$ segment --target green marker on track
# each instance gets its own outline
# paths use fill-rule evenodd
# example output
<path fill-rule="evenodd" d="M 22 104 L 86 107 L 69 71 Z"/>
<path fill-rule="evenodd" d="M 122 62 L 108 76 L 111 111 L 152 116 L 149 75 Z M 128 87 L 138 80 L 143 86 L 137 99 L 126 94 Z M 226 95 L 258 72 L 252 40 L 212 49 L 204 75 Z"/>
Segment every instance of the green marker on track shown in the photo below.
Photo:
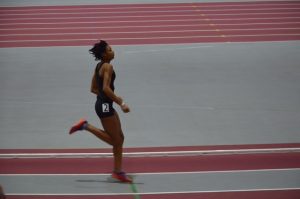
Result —
<path fill-rule="evenodd" d="M 134 194 L 134 199 L 141 199 L 141 198 L 138 192 L 136 185 L 133 183 L 131 183 L 130 186 L 131 190 Z"/>

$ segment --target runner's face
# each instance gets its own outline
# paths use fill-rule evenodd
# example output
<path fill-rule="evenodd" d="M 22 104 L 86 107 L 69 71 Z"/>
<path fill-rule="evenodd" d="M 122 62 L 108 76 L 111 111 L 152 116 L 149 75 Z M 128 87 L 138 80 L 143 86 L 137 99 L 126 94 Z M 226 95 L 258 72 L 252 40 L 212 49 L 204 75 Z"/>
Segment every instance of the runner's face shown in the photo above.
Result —
<path fill-rule="evenodd" d="M 114 52 L 111 47 L 111 46 L 108 45 L 106 49 L 105 55 L 107 59 L 111 60 L 114 59 Z"/>

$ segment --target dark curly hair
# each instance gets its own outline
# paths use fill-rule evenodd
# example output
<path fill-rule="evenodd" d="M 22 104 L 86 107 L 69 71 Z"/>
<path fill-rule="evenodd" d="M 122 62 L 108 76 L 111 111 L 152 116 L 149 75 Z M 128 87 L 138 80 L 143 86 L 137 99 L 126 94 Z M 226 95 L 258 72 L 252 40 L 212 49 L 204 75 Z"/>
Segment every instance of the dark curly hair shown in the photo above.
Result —
<path fill-rule="evenodd" d="M 94 44 L 93 48 L 92 48 L 89 50 L 90 54 L 93 54 L 95 58 L 96 61 L 99 60 L 103 59 L 102 58 L 103 53 L 106 51 L 106 46 L 107 48 L 108 44 L 106 41 L 102 40 L 98 41 L 100 42 Z"/>

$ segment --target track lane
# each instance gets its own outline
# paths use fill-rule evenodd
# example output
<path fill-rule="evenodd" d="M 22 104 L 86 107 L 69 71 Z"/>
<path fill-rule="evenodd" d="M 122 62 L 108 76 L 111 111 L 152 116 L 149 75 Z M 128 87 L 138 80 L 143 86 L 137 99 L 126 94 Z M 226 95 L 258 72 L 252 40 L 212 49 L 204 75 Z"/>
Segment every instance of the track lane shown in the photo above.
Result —
<path fill-rule="evenodd" d="M 0 35 L 0 41 L 14 40 L 16 41 L 21 40 L 28 40 L 32 41 L 37 40 L 67 40 L 69 39 L 74 40 L 79 39 L 77 40 L 84 39 L 92 39 L 97 40 L 97 38 L 102 37 L 116 38 L 116 39 L 124 37 L 125 38 L 144 38 L 142 37 L 151 38 L 168 37 L 171 33 L 172 37 L 193 37 L 210 36 L 215 37 L 222 36 L 227 37 L 232 37 L 232 35 L 241 35 L 239 36 L 248 35 L 258 35 L 256 36 L 263 35 L 300 35 L 300 29 L 294 28 L 296 29 L 288 28 L 282 29 L 278 29 L 272 28 L 274 29 L 249 29 L 227 30 L 221 29 L 201 30 L 165 31 L 152 31 L 130 32 L 104 32 L 100 34 L 98 33 L 77 33 L 55 34 L 48 34 L 38 35 L 40 34 L 32 35 L 12 35 L 4 36 Z"/>
<path fill-rule="evenodd" d="M 181 199 L 185 198 L 194 199 L 239 199 L 243 198 L 244 199 L 284 199 L 299 199 L 300 190 L 268 190 L 264 191 L 246 191 L 240 192 L 236 191 L 228 192 L 201 193 L 187 193 L 165 194 L 161 195 L 157 194 L 142 195 L 142 199 L 161 199 L 162 197 L 165 199 Z M 65 196 L 61 195 L 49 196 L 45 196 L 23 195 L 11 195 L 6 199 L 99 199 L 100 196 L 79 196 L 73 195 Z M 112 196 L 114 195 L 106 196 L 102 195 L 100 199 L 132 199 L 135 197 L 132 195 L 122 195 Z"/>
<path fill-rule="evenodd" d="M 155 199 L 162 198 L 166 199 L 171 198 L 189 198 L 194 199 L 199 198 L 204 199 L 231 198 L 229 199 L 239 198 L 274 199 L 281 198 L 296 199 L 300 192 L 300 188 L 276 188 L 272 189 L 249 189 L 241 190 L 237 189 L 230 190 L 192 191 L 179 190 L 176 192 L 144 192 L 138 193 L 138 195 L 144 199 Z M 297 164 L 295 168 L 299 168 L 300 164 L 300 153 L 285 153 L 283 154 L 263 154 L 254 154 L 242 155 L 246 159 L 238 161 L 237 156 L 234 157 L 230 155 L 225 157 L 215 156 L 201 156 L 206 158 L 219 159 L 220 158 L 226 160 L 225 164 L 235 165 L 234 168 L 231 168 L 226 175 L 231 175 L 230 173 L 235 171 L 245 173 L 242 171 L 246 169 L 236 170 L 242 161 L 245 166 L 254 168 L 258 160 L 264 163 L 257 168 L 252 170 L 246 170 L 245 172 L 274 172 L 277 170 L 279 165 L 276 163 L 292 163 L 287 159 L 282 157 L 293 154 L 296 157 L 291 157 L 292 161 Z M 29 198 L 33 199 L 37 198 L 46 199 L 73 199 L 82 198 L 87 199 L 100 198 L 119 198 L 121 199 L 134 198 L 134 194 L 119 193 L 106 195 L 105 193 L 85 194 L 71 194 L 73 193 L 63 194 L 56 193 L 50 194 L 29 194 L 31 193 L 23 194 L 21 193 L 17 195 L 13 193 L 8 193 L 8 199 L 25 199 Z M 97 165 L 99 168 L 105 167 L 104 159 L 99 159 L 99 163 L 86 161 L 90 159 L 82 159 L 79 161 L 87 163 L 86 165 L 80 164 L 74 162 L 71 164 L 49 162 L 42 167 L 54 167 L 58 170 L 66 168 L 71 169 L 77 166 L 81 170 L 85 168 L 93 169 L 93 165 Z M 209 175 L 214 175 L 215 172 L 227 171 L 216 167 L 218 165 L 222 165 L 222 162 L 217 162 L 203 161 L 199 162 L 189 162 L 189 165 L 193 165 L 199 168 L 207 163 L 215 169 L 211 170 Z M 165 172 L 172 172 L 172 166 L 176 164 L 178 166 L 181 162 L 190 161 L 190 160 L 185 159 L 181 161 L 180 157 L 173 157 L 175 162 L 170 162 L 167 156 L 161 158 L 168 159 L 169 162 L 167 167 L 171 169 Z M 291 165 L 284 164 L 282 168 L 284 172 L 293 171 Z M 144 166 L 142 163 L 149 157 L 144 157 L 139 161 L 133 164 L 139 164 L 140 168 Z M 164 164 L 161 164 L 162 160 L 159 160 L 157 166 L 160 166 L 158 175 L 163 171 Z M 39 178 L 43 177 L 52 176 L 50 175 L 46 176 L 44 172 L 38 174 Z M 32 161 L 34 159 L 27 159 L 31 162 L 31 166 L 36 165 L 37 162 Z M 79 176 L 81 172 L 76 171 L 71 175 Z M 19 166 L 26 167 L 25 162 L 19 162 Z M 262 171 L 263 165 L 268 165 L 269 169 L 263 170 Z M 27 176 L 33 175 L 30 173 L 21 173 Z M 269 167 L 277 167 L 277 169 L 273 171 Z M 144 164 L 149 166 L 155 166 L 152 158 L 152 165 Z M 184 171 L 180 170 L 180 175 L 184 175 Z M 14 173 L 10 176 L 18 176 L 18 173 Z M 54 157 L 53 161 L 62 160 Z M 254 157 L 258 155 L 262 155 L 261 158 Z M 1 176 L 5 177 L 5 174 L 0 174 Z M 130 165 L 130 161 L 125 163 Z M 97 175 L 97 172 L 91 174 Z M 150 171 L 147 175 L 151 175 Z M 31 169 L 36 169 L 35 167 Z"/>
<path fill-rule="evenodd" d="M 51 12 L 39 13 L 37 9 L 27 13 L 18 13 L 10 12 L 8 13 L 0 10 L 0 16 L 3 18 L 37 18 L 60 17 L 92 17 L 99 16 L 97 17 L 116 16 L 120 15 L 125 16 L 144 16 L 161 15 L 182 14 L 180 15 L 187 14 L 197 14 L 195 13 L 222 15 L 233 14 L 231 15 L 248 14 L 265 14 L 288 13 L 296 13 L 300 10 L 300 6 L 287 7 L 275 8 L 270 7 L 266 8 L 255 7 L 251 8 L 220 8 L 210 9 L 204 8 L 200 6 L 195 6 L 191 8 L 176 9 L 164 8 L 163 7 L 152 9 L 145 10 L 141 9 L 132 10 L 128 9 L 120 10 L 103 10 L 105 11 L 97 10 L 93 11 L 89 10 L 79 9 L 74 11 L 66 10 L 55 11 Z"/>
<path fill-rule="evenodd" d="M 137 152 L 163 152 L 192 151 L 197 151 L 220 150 L 253 150 L 262 149 L 269 150 L 276 149 L 274 150 L 283 149 L 300 148 L 300 143 L 277 143 L 275 144 L 254 144 L 232 145 L 216 145 L 194 146 L 177 146 L 155 147 L 142 147 L 124 148 L 124 153 Z M 108 153 L 112 152 L 110 148 L 100 148 L 95 149 L 0 149 L 0 154 L 12 154 L 33 153 Z"/>
<path fill-rule="evenodd" d="M 254 17 L 242 19 L 240 18 L 223 19 L 217 18 L 208 18 L 202 17 L 204 18 L 199 18 L 186 20 L 182 19 L 158 20 L 147 20 L 142 22 L 142 25 L 140 21 L 128 21 L 124 20 L 120 21 L 104 21 L 98 20 L 100 21 L 79 22 L 51 23 L 46 23 L 14 24 L 0 24 L 0 30 L 7 29 L 30 29 L 37 28 L 35 29 L 44 28 L 63 28 L 90 27 L 99 28 L 104 27 L 108 28 L 113 27 L 124 27 L 132 26 L 136 27 L 143 26 L 156 27 L 154 26 L 183 25 L 199 25 L 199 26 L 207 24 L 213 24 L 217 25 L 228 24 L 244 24 L 244 25 L 257 23 L 262 24 L 269 23 L 273 23 L 284 24 L 289 23 L 300 24 L 300 17 L 289 17 L 283 18 L 279 17 L 273 18 L 260 18 Z"/>
<path fill-rule="evenodd" d="M 266 199 L 270 198 L 274 199 L 279 198 L 298 198 L 299 194 L 299 190 L 286 190 L 284 191 L 280 190 L 274 191 L 264 191 L 242 192 L 222 193 L 194 193 L 188 194 L 184 193 L 180 194 L 168 194 L 164 195 L 164 198 L 208 198 L 212 199 L 217 198 L 262 198 Z M 228 35 L 226 39 L 219 35 L 215 37 L 210 34 L 210 37 L 200 38 L 183 38 L 184 41 L 177 41 L 182 43 L 189 42 L 227 42 L 232 39 L 233 42 L 240 41 L 251 41 L 255 42 L 260 41 L 273 41 L 280 40 L 278 41 L 291 40 L 300 40 L 297 34 L 295 35 L 248 35 L 236 36 L 232 37 Z M 89 40 L 69 41 L 36 41 L 36 43 L 42 46 L 49 46 L 49 43 L 55 45 L 91 45 L 94 41 Z M 9 196 L 9 198 L 18 198 L 22 199 L 27 198 L 58 198 L 62 198 L 66 199 L 73 198 L 99 198 L 99 196 L 37 196 L 39 197 L 31 196 Z M 206 26 L 208 31 L 210 26 L 216 26 L 211 21 L 215 16 L 221 23 L 227 17 L 223 16 L 217 15 L 217 14 L 210 16 L 206 12 L 206 16 L 202 16 L 204 20 L 208 25 Z M 298 27 L 299 19 L 292 19 L 292 17 L 295 17 L 294 13 L 290 15 L 281 16 L 276 17 L 289 17 L 285 23 L 278 19 L 278 23 L 282 24 L 287 25 L 293 24 L 294 29 Z M 142 44 L 142 39 L 131 40 L 127 38 L 127 39 L 118 38 L 111 43 L 120 44 Z M 146 38 L 147 42 L 151 43 L 154 42 L 163 43 L 174 42 L 174 38 Z M 157 198 L 162 198 L 158 195 L 146 195 L 142 197 L 145 198 L 151 199 Z M 133 196 L 110 196 L 106 198 L 110 198 L 133 198 Z M 257 165 L 259 168 L 263 168 L 263 161 Z M 279 163 L 275 163 L 275 166 L 281 167 L 285 167 L 289 165 L 277 165 Z M 35 43 L 35 42 L 27 41 L 27 45 L 31 47 L 30 43 Z M 260 4 L 259 2 L 260 6 L 269 6 L 266 4 Z M 15 42 L 15 45 L 19 46 L 20 42 Z M 202 24 L 203 21 L 198 22 L 194 24 Z M 261 23 L 262 29 L 265 29 L 265 26 Z M 227 7 L 231 5 L 227 4 L 224 6 Z M 239 20 L 241 19 L 234 18 L 233 20 Z M 245 4 L 244 3 L 240 9 L 242 9 Z M 295 168 L 299 168 L 297 163 Z M 241 24 L 247 26 L 250 24 Z M 267 20 L 274 21 L 271 19 L 265 19 Z M 214 3 L 210 5 L 216 6 Z M 223 27 L 227 25 L 219 25 Z M 295 159 L 299 159 L 298 155 Z M 233 5 L 238 6 L 237 3 Z M 263 160 L 270 160 L 267 158 Z M 294 22 L 289 19 L 295 20 Z M 57 9 L 54 6 L 53 9 Z M 208 9 L 214 9 L 213 7 Z M 287 28 L 291 28 L 288 25 Z M 12 45 L 11 47 L 17 47 Z M 272 163 L 271 159 L 269 163 Z M 72 164 L 69 164 L 70 168 Z M 27 12 L 32 12 L 32 10 Z M 215 27 L 212 29 L 215 30 Z M 232 15 L 229 17 L 233 17 Z M 1 43 L 0 47 L 2 47 Z M 284 161 L 288 159 L 284 159 Z"/>
<path fill-rule="evenodd" d="M 155 44 L 188 43 L 215 42 L 243 42 L 299 40 L 300 20 L 300 3 L 296 2 L 239 2 L 205 3 L 141 4 L 84 6 L 58 6 L 7 8 L 0 8 L 1 17 L 0 22 L 0 47 L 31 47 L 54 46 L 73 46 L 90 45 L 99 39 L 105 39 L 114 45 Z M 103 11 L 105 16 L 98 12 Z M 87 30 L 83 30 L 86 26 Z"/>
<path fill-rule="evenodd" d="M 136 39 L 128 38 L 120 38 L 116 39 L 108 38 L 100 38 L 107 40 L 112 45 L 136 45 L 157 44 L 172 44 L 201 43 L 215 43 L 222 42 L 220 43 L 229 42 L 255 42 L 262 41 L 260 42 L 267 41 L 285 41 L 300 40 L 300 35 L 272 35 L 274 36 L 264 35 L 257 36 L 253 35 L 249 35 L 247 36 L 236 36 L 232 39 L 226 39 L 223 37 L 214 37 L 210 36 L 208 37 L 186 38 L 179 37 L 157 38 L 134 38 Z M 39 47 L 62 46 L 91 46 L 100 39 L 94 40 L 89 39 L 85 40 L 81 39 L 82 40 L 75 40 L 53 41 L 49 40 L 43 41 L 10 41 L 0 42 L 0 48 L 25 47 Z"/>
<path fill-rule="evenodd" d="M 100 33 L 123 32 L 132 32 L 134 27 L 135 32 L 146 31 L 185 31 L 202 30 L 202 31 L 215 29 L 230 30 L 240 30 L 238 29 L 246 30 L 250 29 L 254 30 L 265 29 L 296 29 L 300 26 L 300 22 L 298 23 L 273 23 L 259 24 L 261 23 L 253 24 L 216 24 L 188 25 L 182 24 L 182 25 L 156 26 L 152 27 L 152 26 L 121 27 L 115 26 L 117 27 L 88 27 L 66 28 L 56 29 L 49 28 L 41 29 L 8 29 L 0 30 L 0 36 L 13 35 L 24 35 L 28 34 L 30 35 L 41 34 L 39 35 L 46 34 L 55 34 L 62 33 L 60 34 L 70 33 L 74 33 L 78 34 L 83 33 L 97 33 L 102 32 Z"/>
<path fill-rule="evenodd" d="M 26 14 L 30 14 L 34 11 L 41 14 L 50 13 L 61 11 L 73 12 L 77 10 L 82 11 L 82 10 L 91 12 L 104 11 L 118 11 L 126 9 L 126 10 L 135 9 L 131 11 L 138 10 L 148 9 L 152 10 L 163 9 L 174 10 L 192 8 L 213 9 L 211 10 L 220 9 L 233 9 L 231 8 L 240 9 L 244 9 L 246 8 L 251 9 L 263 8 L 267 9 L 272 8 L 299 8 L 300 6 L 299 2 L 295 1 L 250 1 L 248 2 L 218 2 L 186 3 L 178 3 L 142 4 L 122 4 L 100 5 L 90 5 L 68 6 L 37 6 L 15 7 L 0 7 L 0 12 L 7 14 L 11 13 Z"/>
<path fill-rule="evenodd" d="M 161 15 L 155 16 L 156 15 L 146 16 L 125 16 L 103 17 L 103 15 L 98 17 L 94 15 L 90 16 L 83 16 L 81 13 L 77 16 L 54 16 L 56 17 L 51 16 L 46 18 L 29 18 L 27 19 L 23 17 L 19 18 L 4 18 L 0 19 L 0 25 L 22 25 L 41 24 L 39 23 L 45 24 L 49 24 L 58 23 L 57 19 L 61 23 L 65 23 L 99 22 L 104 21 L 107 23 L 114 22 L 129 21 L 136 22 L 151 21 L 155 20 L 160 21 L 164 21 L 173 20 L 177 18 L 179 22 L 184 20 L 207 19 L 207 18 L 214 19 L 228 19 L 237 18 L 241 19 L 262 18 L 260 19 L 269 18 L 300 18 L 300 8 L 298 12 L 271 13 L 255 13 L 249 14 L 245 13 L 241 14 L 226 14 L 222 15 L 212 14 L 205 14 L 201 12 L 201 14 L 177 14 L 177 13 L 165 15 Z"/>
<path fill-rule="evenodd" d="M 167 172 L 182 172 L 205 171 L 218 171 L 241 170 L 275 169 L 290 168 L 300 168 L 300 153 L 294 152 L 296 153 L 283 153 L 261 154 L 220 155 L 181 156 L 159 157 L 128 157 L 124 159 L 125 171 L 133 173 L 144 173 Z M 75 174 L 111 173 L 112 158 L 27 158 L 25 159 L 0 159 L 0 174 Z"/>

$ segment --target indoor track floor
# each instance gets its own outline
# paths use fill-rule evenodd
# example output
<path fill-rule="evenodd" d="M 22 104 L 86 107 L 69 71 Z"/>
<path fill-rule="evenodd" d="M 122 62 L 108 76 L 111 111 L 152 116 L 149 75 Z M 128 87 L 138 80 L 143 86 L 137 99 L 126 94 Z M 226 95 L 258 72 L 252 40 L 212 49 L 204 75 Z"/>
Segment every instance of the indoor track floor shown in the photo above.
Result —
<path fill-rule="evenodd" d="M 167 198 L 219 198 L 298 199 L 300 194 L 300 67 L 300 1 L 218 1 L 214 2 L 196 1 L 127 1 L 122 6 L 118 0 L 113 4 L 106 1 L 53 1 L 46 3 L 29 0 L 20 2 L 15 0 L 0 2 L 0 127 L 0 183 L 9 199 L 48 199 L 141 198 L 146 199 Z M 68 135 L 69 127 L 82 116 L 102 128 L 94 111 L 94 96 L 89 93 L 90 80 L 96 63 L 87 50 L 99 39 L 106 39 L 115 50 L 116 58 L 113 63 L 117 75 L 116 92 L 124 98 L 131 108 L 131 113 L 125 115 L 118 109 L 126 139 L 125 148 L 124 168 L 135 180 L 133 184 L 113 183 L 108 179 L 112 163 L 111 152 L 108 146 L 83 131 L 73 136 Z"/>

